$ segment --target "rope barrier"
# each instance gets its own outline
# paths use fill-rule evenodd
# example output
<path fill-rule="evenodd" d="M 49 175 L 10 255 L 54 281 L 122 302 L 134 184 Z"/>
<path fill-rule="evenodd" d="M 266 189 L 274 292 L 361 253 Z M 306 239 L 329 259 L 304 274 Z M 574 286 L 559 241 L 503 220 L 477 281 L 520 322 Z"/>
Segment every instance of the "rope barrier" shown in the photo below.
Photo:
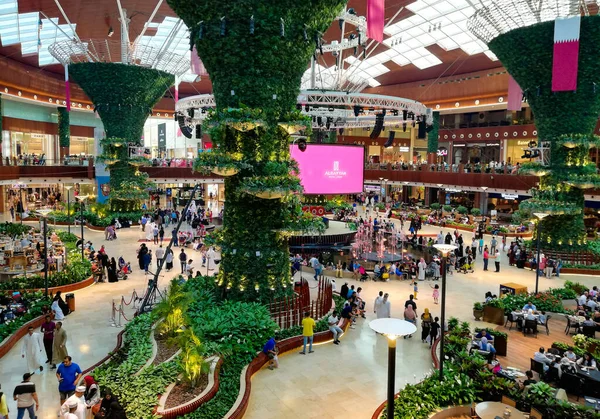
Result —
<path fill-rule="evenodd" d="M 120 313 L 123 317 L 125 320 L 129 322 L 131 320 L 129 319 L 125 316 L 124 310 L 123 312 L 123 308 L 121 305 L 120 309 Z"/>
<path fill-rule="evenodd" d="M 138 297 L 139 297 L 135 289 L 134 290 L 130 299 L 128 303 L 126 302 L 125 301 L 124 296 L 121 297 L 121 301 L 124 305 L 128 306 Z"/>

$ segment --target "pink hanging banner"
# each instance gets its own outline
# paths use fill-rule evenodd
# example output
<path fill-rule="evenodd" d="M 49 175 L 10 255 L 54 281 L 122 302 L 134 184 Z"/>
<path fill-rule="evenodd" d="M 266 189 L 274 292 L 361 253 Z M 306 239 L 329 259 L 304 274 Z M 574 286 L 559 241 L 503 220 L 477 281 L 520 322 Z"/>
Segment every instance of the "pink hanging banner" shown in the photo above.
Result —
<path fill-rule="evenodd" d="M 578 59 L 581 16 L 571 16 L 569 17 L 560 18 L 555 19 L 554 38 L 553 62 L 552 83 L 552 91 L 574 91 L 577 87 Z"/>
<path fill-rule="evenodd" d="M 68 65 L 66 65 L 65 68 L 65 89 L 66 103 L 66 107 L 67 111 L 71 111 L 71 103 L 70 86 L 68 69 Z"/>
<path fill-rule="evenodd" d="M 205 76 L 208 74 L 206 69 L 203 64 L 199 56 L 195 46 L 194 46 L 192 51 L 191 52 L 191 69 L 192 73 L 197 75 L 200 76 Z"/>
<path fill-rule="evenodd" d="M 520 87 L 513 77 L 509 75 L 508 93 L 508 97 L 507 110 L 520 111 L 522 107 L 522 103 L 523 93 Z"/>
<path fill-rule="evenodd" d="M 383 42 L 383 36 L 385 13 L 385 0 L 367 0 L 367 36 L 370 38 L 379 42 Z"/>

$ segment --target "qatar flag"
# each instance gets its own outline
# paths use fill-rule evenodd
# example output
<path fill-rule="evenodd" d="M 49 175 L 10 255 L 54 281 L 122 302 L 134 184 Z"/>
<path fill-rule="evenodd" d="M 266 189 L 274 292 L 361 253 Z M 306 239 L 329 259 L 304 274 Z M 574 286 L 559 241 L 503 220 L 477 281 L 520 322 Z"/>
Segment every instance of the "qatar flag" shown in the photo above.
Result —
<path fill-rule="evenodd" d="M 580 30 L 580 24 L 581 20 L 580 16 L 572 16 L 568 17 L 559 17 L 555 21 L 553 61 L 552 86 L 552 91 L 572 91 L 576 90 L 577 84 L 578 61 Z"/>
<path fill-rule="evenodd" d="M 367 0 L 367 36 L 370 38 L 379 42 L 383 42 L 383 36 L 385 13 L 385 0 Z"/>

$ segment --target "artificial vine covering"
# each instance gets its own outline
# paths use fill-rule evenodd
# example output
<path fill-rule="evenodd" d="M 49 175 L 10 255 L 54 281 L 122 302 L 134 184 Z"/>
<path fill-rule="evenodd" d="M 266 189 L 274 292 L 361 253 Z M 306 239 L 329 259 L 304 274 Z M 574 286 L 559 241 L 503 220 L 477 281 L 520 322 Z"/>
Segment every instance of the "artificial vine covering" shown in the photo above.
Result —
<path fill-rule="evenodd" d="M 59 143 L 60 147 L 70 147 L 70 115 L 65 107 L 58 107 L 58 127 Z"/>
<path fill-rule="evenodd" d="M 101 141 L 103 152 L 98 161 L 105 161 L 110 171 L 110 201 L 112 211 L 129 211 L 140 205 L 142 199 L 147 195 L 145 191 L 151 186 L 145 175 L 138 170 L 139 166 L 149 162 L 142 157 L 130 158 L 129 146 L 140 146 L 144 125 L 154 106 L 163 96 L 165 92 L 174 82 L 174 76 L 162 71 L 138 66 L 115 63 L 88 62 L 71 64 L 68 69 L 73 78 L 91 99 L 104 125 L 106 138 Z"/>
<path fill-rule="evenodd" d="M 428 134 L 428 153 L 437 153 L 439 140 L 438 137 L 439 133 L 440 111 L 433 111 L 433 122 L 431 131 Z"/>
<path fill-rule="evenodd" d="M 303 130 L 306 135 L 310 134 L 310 121 L 295 110 L 301 78 L 322 35 L 341 10 L 346 0 L 279 1 L 263 0 L 246 1 L 232 0 L 215 1 L 167 0 L 170 6 L 190 28 L 190 37 L 211 77 L 217 108 L 206 120 L 205 127 L 215 146 L 210 155 L 201 156 L 195 166 L 198 170 L 233 169 L 236 173 L 225 178 L 225 205 L 223 230 L 214 238 L 222 250 L 222 260 L 217 281 L 227 298 L 268 301 L 274 297 L 291 292 L 289 253 L 286 231 L 305 229 L 313 224 L 317 230 L 322 227 L 303 217 L 296 194 L 301 190 L 295 167 L 289 157 L 290 132 Z"/>
<path fill-rule="evenodd" d="M 521 87 L 535 115 L 539 141 L 550 145 L 550 164 L 543 167 L 537 163 L 524 165 L 523 171 L 541 176 L 539 189 L 531 199 L 523 202 L 520 209 L 529 214 L 536 212 L 549 212 L 551 216 L 544 218 L 541 239 L 548 247 L 555 243 L 581 245 L 585 244 L 585 229 L 583 219 L 584 189 L 600 184 L 600 179 L 587 158 L 589 144 L 597 142 L 592 136 L 600 110 L 600 60 L 597 53 L 597 46 L 600 41 L 600 15 L 582 17 L 581 21 L 578 81 L 577 90 L 573 92 L 551 92 L 554 34 L 554 22 L 551 21 L 513 30 L 496 38 L 489 43 L 490 48 Z"/>

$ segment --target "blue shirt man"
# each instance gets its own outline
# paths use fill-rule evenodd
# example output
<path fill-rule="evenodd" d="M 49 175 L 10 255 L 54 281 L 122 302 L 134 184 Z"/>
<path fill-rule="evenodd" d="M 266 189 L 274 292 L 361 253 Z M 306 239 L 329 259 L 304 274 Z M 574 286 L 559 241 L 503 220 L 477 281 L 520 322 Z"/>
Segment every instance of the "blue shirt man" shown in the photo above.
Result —
<path fill-rule="evenodd" d="M 56 373 L 57 378 L 59 381 L 59 388 L 61 404 L 74 393 L 77 384 L 81 377 L 82 372 L 78 364 L 72 362 L 72 358 L 70 356 L 66 356 L 62 363 L 58 367 Z"/>
<path fill-rule="evenodd" d="M 523 311 L 527 311 L 531 309 L 531 310 L 536 311 L 536 306 L 531 303 L 532 302 L 529 302 L 523 307 Z"/>
<path fill-rule="evenodd" d="M 274 338 L 270 338 L 266 343 L 263 348 L 263 352 L 268 355 L 271 350 L 272 352 L 275 348 L 276 343 Z"/>

